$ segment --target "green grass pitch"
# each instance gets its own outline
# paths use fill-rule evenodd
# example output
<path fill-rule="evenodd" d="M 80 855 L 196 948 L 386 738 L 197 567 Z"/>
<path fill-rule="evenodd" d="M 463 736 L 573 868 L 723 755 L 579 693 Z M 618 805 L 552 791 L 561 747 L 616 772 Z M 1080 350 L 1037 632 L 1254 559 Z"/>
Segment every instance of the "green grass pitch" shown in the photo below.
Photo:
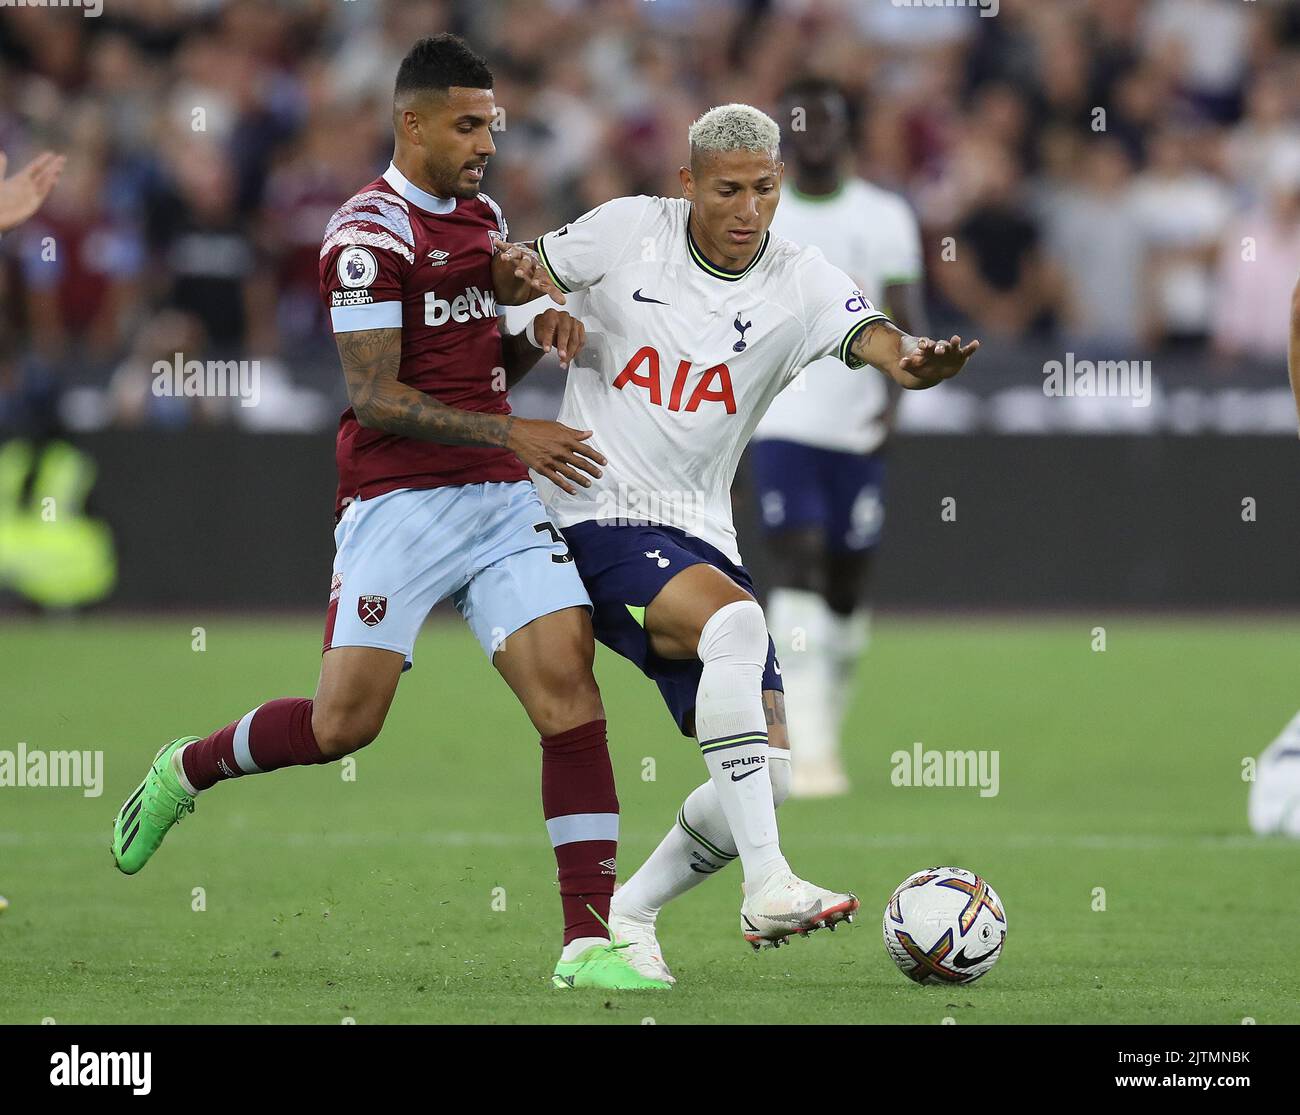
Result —
<path fill-rule="evenodd" d="M 559 903 L 539 805 L 537 737 L 464 628 L 438 622 L 425 629 L 382 737 L 356 757 L 354 781 L 338 766 L 286 771 L 214 788 L 139 877 L 120 877 L 108 853 L 111 818 L 165 739 L 218 728 L 267 698 L 314 691 L 320 621 L 192 619 L 6 625 L 0 644 L 2 749 L 103 749 L 105 790 L 97 799 L 74 789 L 0 787 L 0 890 L 13 904 L 0 918 L 0 1023 L 326 1023 L 660 1023 L 1188 1023 L 1300 1023 L 1293 951 L 1300 845 L 1248 835 L 1241 760 L 1258 754 L 1300 705 L 1298 622 L 1159 620 L 1120 616 L 1048 620 L 882 619 L 860 674 L 849 730 L 853 795 L 830 803 L 788 802 L 781 810 L 784 849 L 796 870 L 825 885 L 855 889 L 865 907 L 856 927 L 755 955 L 738 936 L 739 870 L 733 866 L 672 906 L 661 919 L 661 941 L 680 982 L 672 993 L 620 995 L 552 991 L 547 978 L 557 954 Z M 912 871 L 942 862 L 983 872 L 1006 902 L 1010 929 L 1005 954 L 990 975 L 968 987 L 916 987 L 899 974 L 881 946 L 880 913 L 893 886 Z M 705 768 L 691 744 L 676 734 L 652 684 L 603 649 L 598 662 L 622 804 L 621 876 L 627 877 L 654 845 Z M 889 754 L 917 741 L 932 749 L 998 749 L 1001 792 L 986 799 L 976 789 L 893 787 Z M 192 650 L 193 625 L 206 626 L 206 650 Z M 1106 651 L 1091 649 L 1095 626 L 1106 627 Z"/>

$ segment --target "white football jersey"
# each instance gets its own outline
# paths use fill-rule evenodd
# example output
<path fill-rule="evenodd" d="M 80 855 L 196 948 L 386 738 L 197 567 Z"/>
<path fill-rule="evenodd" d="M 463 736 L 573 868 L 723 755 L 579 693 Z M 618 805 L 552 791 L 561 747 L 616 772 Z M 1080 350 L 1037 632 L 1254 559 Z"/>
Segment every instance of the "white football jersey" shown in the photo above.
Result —
<path fill-rule="evenodd" d="M 862 328 L 884 317 L 846 274 L 829 263 L 818 249 L 801 247 L 769 231 L 750 265 L 738 272 L 722 270 L 705 259 L 688 231 L 689 201 L 645 196 L 615 199 L 537 241 L 538 250 L 556 282 L 567 292 L 583 292 L 570 308 L 586 326 L 586 346 L 570 368 L 558 421 L 593 432 L 591 443 L 609 459 L 602 478 L 571 496 L 534 473 L 539 490 L 558 527 L 593 520 L 672 525 L 713 545 L 739 563 L 729 490 L 743 448 L 772 399 L 803 367 L 828 355 L 856 363 L 849 350 Z M 862 379 L 880 375 L 873 370 L 856 373 Z M 840 420 L 830 411 L 826 423 Z"/>
<path fill-rule="evenodd" d="M 919 281 L 922 274 L 922 253 L 917 221 L 904 198 L 853 177 L 836 193 L 825 198 L 811 198 L 785 186 L 772 229 L 797 244 L 820 248 L 830 262 L 851 276 L 869 300 L 884 308 L 886 285 Z M 861 377 L 835 359 L 824 359 L 808 366 L 774 402 L 756 430 L 755 438 L 781 439 L 822 448 L 859 453 L 875 451 L 886 436 L 883 422 L 888 386 L 883 377 Z M 836 415 L 835 422 L 827 422 L 826 415 Z"/>

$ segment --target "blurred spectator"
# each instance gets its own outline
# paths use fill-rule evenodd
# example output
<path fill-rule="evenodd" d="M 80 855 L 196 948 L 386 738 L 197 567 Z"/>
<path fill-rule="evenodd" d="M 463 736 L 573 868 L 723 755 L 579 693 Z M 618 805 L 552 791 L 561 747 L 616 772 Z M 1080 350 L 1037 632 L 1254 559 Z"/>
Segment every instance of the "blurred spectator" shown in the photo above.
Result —
<path fill-rule="evenodd" d="M 1215 346 L 1221 353 L 1284 361 L 1287 353 L 1291 292 L 1300 268 L 1300 145 L 1276 149 L 1263 177 L 1265 198 L 1259 206 L 1240 216 L 1226 232 L 1220 257 L 1217 296 L 1212 314 Z"/>
<path fill-rule="evenodd" d="M 196 360 L 205 356 L 205 339 L 201 322 L 196 316 L 178 311 L 165 311 L 153 317 L 136 338 L 134 349 L 113 373 L 109 385 L 109 398 L 114 425 L 133 427 L 147 424 L 169 427 L 180 427 L 218 422 L 229 408 L 229 400 L 222 398 L 184 397 L 173 394 L 155 394 L 155 364 L 160 362 L 172 366 L 178 361 Z"/>
<path fill-rule="evenodd" d="M 1101 136 L 1078 151 L 1080 172 L 1073 181 L 1047 196 L 1043 202 L 1046 250 L 1061 276 L 1063 285 L 1062 325 L 1071 348 L 1117 356 L 1128 352 L 1148 334 L 1144 297 L 1147 256 L 1129 154 L 1120 140 Z"/>
<path fill-rule="evenodd" d="M 1213 270 L 1221 237 L 1232 210 L 1231 195 L 1225 184 L 1194 164 L 1194 146 L 1205 141 L 1203 134 L 1171 126 L 1156 134 L 1150 145 L 1150 163 L 1134 185 L 1134 200 L 1147 256 L 1156 340 L 1173 345 L 1201 344 L 1208 337 L 1213 296 Z"/>
<path fill-rule="evenodd" d="M 971 142 L 964 151 L 968 172 L 963 194 L 972 204 L 959 214 L 951 256 L 940 254 L 938 263 L 930 269 L 942 294 L 966 319 L 992 335 L 1015 338 L 1046 329 L 1053 321 L 1058 295 L 1057 275 L 1041 250 L 1039 228 L 1028 210 L 1013 154 L 992 144 Z"/>

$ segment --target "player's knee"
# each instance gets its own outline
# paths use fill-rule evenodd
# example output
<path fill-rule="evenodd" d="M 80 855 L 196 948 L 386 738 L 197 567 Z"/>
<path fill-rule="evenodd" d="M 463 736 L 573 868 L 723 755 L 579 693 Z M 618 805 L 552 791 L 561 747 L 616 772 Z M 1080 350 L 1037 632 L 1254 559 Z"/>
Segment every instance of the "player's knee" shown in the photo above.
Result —
<path fill-rule="evenodd" d="M 355 752 L 367 746 L 377 738 L 382 726 L 382 720 L 360 711 L 344 712 L 325 710 L 319 712 L 314 708 L 312 722 L 313 733 L 321 753 L 331 759 L 339 758 Z"/>
<path fill-rule="evenodd" d="M 753 600 L 731 602 L 717 610 L 703 626 L 698 646 L 698 654 L 702 662 L 729 660 L 750 665 L 756 664 L 761 668 L 766 661 L 768 649 L 768 634 L 765 617 L 760 606 Z"/>
<path fill-rule="evenodd" d="M 550 654 L 539 666 L 537 678 L 527 702 L 528 711 L 535 724 L 544 735 L 556 734 L 605 717 L 599 690 L 592 671 L 594 648 L 573 647 L 571 653 Z"/>

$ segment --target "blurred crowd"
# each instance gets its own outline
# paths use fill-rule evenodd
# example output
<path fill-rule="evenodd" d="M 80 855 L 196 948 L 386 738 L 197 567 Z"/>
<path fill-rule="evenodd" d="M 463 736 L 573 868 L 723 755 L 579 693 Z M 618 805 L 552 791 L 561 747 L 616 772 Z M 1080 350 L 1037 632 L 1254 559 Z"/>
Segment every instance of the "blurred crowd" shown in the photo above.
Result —
<path fill-rule="evenodd" d="M 38 217 L 0 241 L 0 427 L 41 423 L 58 403 L 81 426 L 243 420 L 281 428 L 329 423 L 342 389 L 316 282 L 320 234 L 334 208 L 383 169 L 391 153 L 391 89 L 398 63 L 415 38 L 447 29 L 463 34 L 493 65 L 502 120 L 484 188 L 503 206 L 515 238 L 530 238 L 617 194 L 676 193 L 688 122 L 713 104 L 743 100 L 771 109 L 786 82 L 809 71 L 838 79 L 855 103 L 857 172 L 908 197 L 923 224 L 932 321 L 1006 344 L 1045 339 L 1082 353 L 1135 357 L 1156 346 L 1203 351 L 1230 375 L 1235 360 L 1283 360 L 1289 295 L 1300 266 L 1300 4 L 1279 0 L 1002 0 L 988 9 L 888 0 L 106 0 L 97 19 L 76 8 L 0 6 L 0 147 L 15 166 L 46 147 L 69 155 L 61 182 Z M 259 359 L 263 404 L 241 411 L 152 395 L 149 368 L 179 352 L 187 359 Z"/>

